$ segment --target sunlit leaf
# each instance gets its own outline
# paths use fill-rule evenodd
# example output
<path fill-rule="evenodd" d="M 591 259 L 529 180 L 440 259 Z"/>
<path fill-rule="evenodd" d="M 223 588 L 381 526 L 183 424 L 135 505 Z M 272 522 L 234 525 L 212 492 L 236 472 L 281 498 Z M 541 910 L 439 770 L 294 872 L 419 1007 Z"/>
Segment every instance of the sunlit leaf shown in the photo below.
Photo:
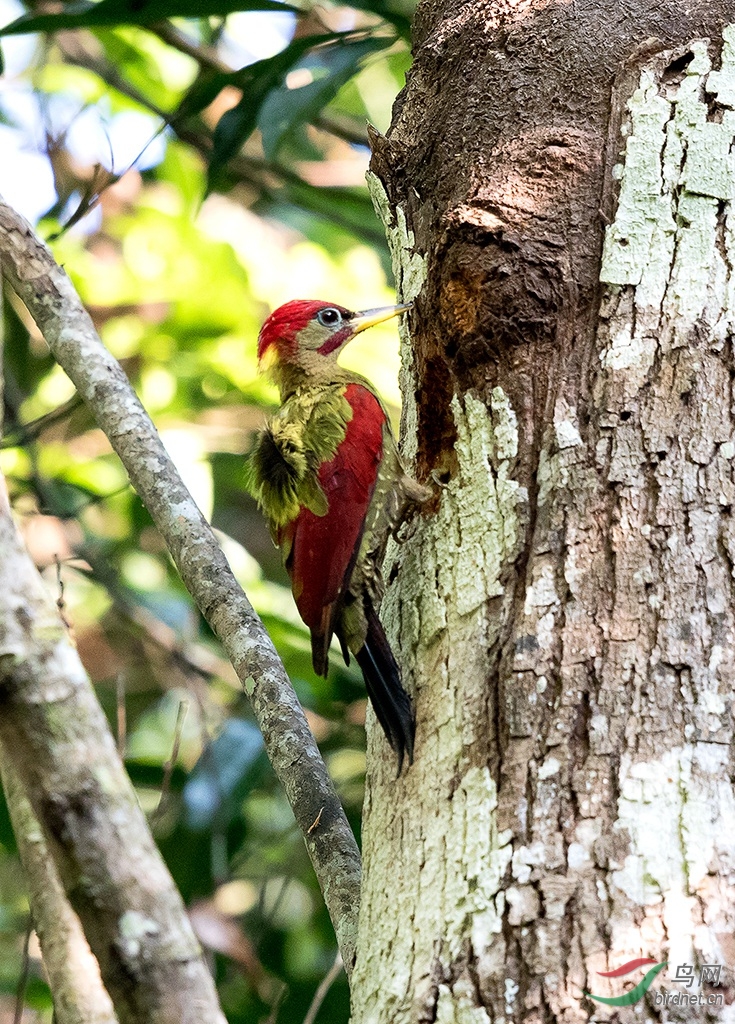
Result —
<path fill-rule="evenodd" d="M 339 45 L 319 49 L 298 62 L 293 69 L 295 73 L 302 72 L 308 82 L 299 88 L 289 88 L 285 83 L 272 88 L 260 109 L 256 122 L 262 133 L 264 151 L 268 159 L 273 159 L 285 137 L 298 125 L 314 118 L 334 98 L 341 87 L 355 74 L 366 57 L 393 44 L 394 40 L 391 36 L 372 36 L 365 39 L 343 42 Z"/>
<path fill-rule="evenodd" d="M 270 94 L 282 84 L 288 72 L 296 66 L 306 53 L 312 50 L 319 55 L 326 54 L 333 47 L 365 45 L 364 37 L 352 43 L 347 40 L 355 34 L 345 33 L 331 33 L 325 35 L 304 37 L 295 40 L 275 56 L 257 62 L 236 72 L 212 76 L 191 90 L 173 120 L 198 111 L 211 102 L 226 84 L 242 89 L 242 99 L 221 117 L 214 132 L 212 153 L 209 167 L 208 192 L 220 183 L 220 172 L 231 157 L 236 154 L 258 124 L 260 111 Z"/>
<path fill-rule="evenodd" d="M 165 64 L 161 56 L 170 52 L 164 44 L 154 36 L 131 27 L 119 27 L 95 26 L 95 33 L 111 65 L 117 69 L 121 82 L 129 84 L 158 110 L 166 111 L 179 100 L 180 90 L 171 88 L 164 79 Z"/>

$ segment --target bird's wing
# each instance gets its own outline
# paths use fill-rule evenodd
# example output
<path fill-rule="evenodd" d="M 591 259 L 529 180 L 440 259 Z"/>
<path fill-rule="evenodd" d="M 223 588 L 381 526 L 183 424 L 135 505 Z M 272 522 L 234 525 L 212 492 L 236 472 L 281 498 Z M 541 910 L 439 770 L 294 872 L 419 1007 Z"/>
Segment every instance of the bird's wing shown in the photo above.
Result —
<path fill-rule="evenodd" d="M 326 499 L 327 509 L 325 515 L 317 515 L 310 508 L 302 507 L 296 518 L 282 527 L 277 534 L 278 543 L 288 551 L 286 566 L 291 577 L 294 596 L 302 618 L 312 633 L 312 651 L 315 670 L 322 675 L 326 674 L 328 649 L 340 600 L 348 585 L 359 546 L 382 455 L 385 413 L 377 397 L 361 384 L 349 383 L 344 390 L 344 397 L 352 411 L 344 436 L 331 459 L 322 462 L 317 473 L 318 481 Z"/>
<path fill-rule="evenodd" d="M 293 394 L 276 414 L 270 418 L 256 440 L 247 464 L 247 487 L 262 509 L 274 537 L 306 507 L 320 517 L 327 513 L 327 502 L 318 478 L 318 469 L 323 462 L 330 460 L 345 437 L 347 425 L 353 412 L 345 397 L 343 385 L 335 385 L 326 389 L 308 388 Z"/>

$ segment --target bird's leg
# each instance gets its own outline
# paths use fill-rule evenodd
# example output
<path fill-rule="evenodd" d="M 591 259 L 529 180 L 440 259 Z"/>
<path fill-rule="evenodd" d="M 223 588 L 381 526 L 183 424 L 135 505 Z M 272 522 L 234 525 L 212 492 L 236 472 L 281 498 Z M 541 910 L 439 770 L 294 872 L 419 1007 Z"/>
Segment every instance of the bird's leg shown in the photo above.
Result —
<path fill-rule="evenodd" d="M 405 496 L 408 501 L 418 505 L 424 504 L 432 497 L 434 493 L 432 489 L 420 483 L 407 474 L 404 474 L 400 482 L 400 486 Z"/>

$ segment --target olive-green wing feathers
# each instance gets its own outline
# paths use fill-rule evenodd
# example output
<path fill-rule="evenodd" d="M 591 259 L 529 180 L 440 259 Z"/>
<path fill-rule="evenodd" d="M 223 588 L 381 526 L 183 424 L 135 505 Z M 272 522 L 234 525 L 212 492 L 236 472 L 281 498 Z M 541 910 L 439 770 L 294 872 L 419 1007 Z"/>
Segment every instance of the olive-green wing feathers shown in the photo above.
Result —
<path fill-rule="evenodd" d="M 332 458 L 345 436 L 347 424 L 352 416 L 352 410 L 344 395 L 344 387 L 338 386 L 324 390 L 310 389 L 294 394 L 269 421 L 259 435 L 249 458 L 248 473 L 248 488 L 264 512 L 273 532 L 296 518 L 301 508 L 305 507 L 318 516 L 324 516 L 328 510 L 326 498 L 317 478 L 319 467 Z"/>

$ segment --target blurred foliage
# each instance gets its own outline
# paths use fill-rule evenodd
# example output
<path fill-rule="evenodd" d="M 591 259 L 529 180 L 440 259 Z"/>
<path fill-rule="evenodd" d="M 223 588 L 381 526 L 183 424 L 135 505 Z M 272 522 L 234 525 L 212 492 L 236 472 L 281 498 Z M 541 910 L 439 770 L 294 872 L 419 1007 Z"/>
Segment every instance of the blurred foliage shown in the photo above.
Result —
<path fill-rule="evenodd" d="M 407 68 L 411 0 L 361 0 L 348 6 L 291 6 L 268 0 L 106 0 L 46 5 L 0 0 L 0 40 L 7 72 L 0 91 L 0 192 L 33 217 L 74 281 L 103 339 L 125 368 L 198 502 L 220 532 L 223 547 L 282 655 L 357 834 L 363 793 L 365 699 L 360 677 L 335 654 L 329 680 L 314 677 L 307 634 L 295 611 L 279 556 L 243 487 L 243 462 L 254 431 L 277 399 L 270 384 L 257 376 L 255 348 L 259 325 L 270 309 L 292 297 L 323 297 L 358 309 L 392 302 L 387 251 L 363 182 L 368 156 L 366 120 L 384 131 Z M 5 393 L 0 463 L 29 548 L 63 610 L 125 755 L 131 778 L 212 963 L 228 1021 L 303 1021 L 319 983 L 334 962 L 336 943 L 301 839 L 236 679 L 175 573 L 160 539 L 116 459 L 14 295 L 3 296 Z M 0 1021 L 12 1018 L 29 910 L 6 808 L 0 798 Z M 369 375 L 396 408 L 397 339 L 390 325 L 363 335 L 343 361 Z M 51 1021 L 51 1002 L 32 939 L 23 1019 Z M 343 975 L 332 986 L 317 1021 L 347 1021 L 348 991 Z"/>

